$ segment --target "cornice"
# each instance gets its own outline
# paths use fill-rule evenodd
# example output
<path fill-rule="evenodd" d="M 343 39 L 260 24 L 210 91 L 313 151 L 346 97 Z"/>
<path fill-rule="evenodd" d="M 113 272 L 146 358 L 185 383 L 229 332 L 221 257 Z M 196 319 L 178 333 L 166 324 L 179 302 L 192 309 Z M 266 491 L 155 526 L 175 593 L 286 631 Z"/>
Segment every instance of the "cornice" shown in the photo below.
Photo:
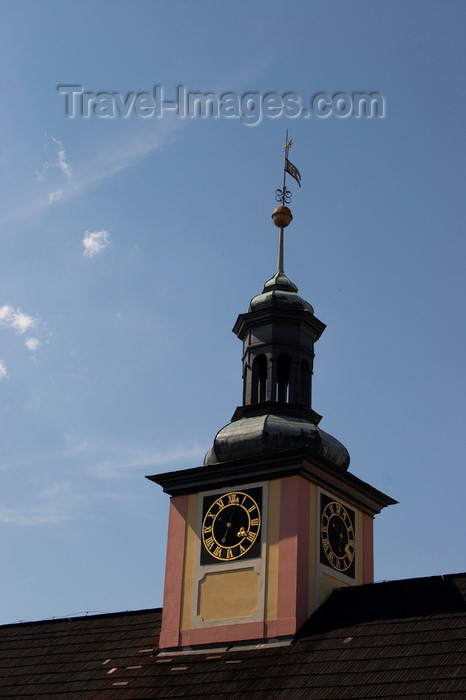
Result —
<path fill-rule="evenodd" d="M 223 463 L 173 471 L 145 477 L 161 486 L 171 496 L 176 496 L 214 489 L 233 487 L 239 483 L 244 484 L 299 475 L 320 486 L 331 490 L 371 515 L 378 513 L 385 507 L 398 502 L 345 470 L 337 467 L 332 463 L 317 454 L 310 448 L 285 450 L 268 455 L 258 456 L 253 459 L 247 458 L 228 461 Z"/>

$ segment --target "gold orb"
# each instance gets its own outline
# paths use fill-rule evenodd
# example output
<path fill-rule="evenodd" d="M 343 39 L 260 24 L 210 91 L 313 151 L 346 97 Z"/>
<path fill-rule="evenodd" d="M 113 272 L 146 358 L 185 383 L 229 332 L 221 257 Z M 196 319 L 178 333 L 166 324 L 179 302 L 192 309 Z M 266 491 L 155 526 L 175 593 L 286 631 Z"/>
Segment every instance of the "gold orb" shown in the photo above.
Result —
<path fill-rule="evenodd" d="M 293 218 L 291 211 L 287 206 L 283 205 L 277 206 L 272 215 L 272 218 L 275 225 L 280 228 L 286 228 L 291 222 Z"/>

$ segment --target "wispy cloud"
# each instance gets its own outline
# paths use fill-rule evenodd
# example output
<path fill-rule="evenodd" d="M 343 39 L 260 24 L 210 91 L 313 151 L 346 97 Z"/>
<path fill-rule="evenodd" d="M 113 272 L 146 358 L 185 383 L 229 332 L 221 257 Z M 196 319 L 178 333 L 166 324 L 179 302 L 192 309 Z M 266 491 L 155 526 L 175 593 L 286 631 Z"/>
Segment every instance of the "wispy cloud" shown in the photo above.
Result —
<path fill-rule="evenodd" d="M 57 159 L 53 166 L 60 169 L 67 177 L 67 181 L 63 182 L 54 192 L 50 192 L 48 204 L 59 200 L 78 196 L 83 192 L 102 181 L 112 177 L 128 167 L 132 166 L 158 149 L 174 142 L 174 134 L 186 125 L 187 120 L 168 118 L 162 123 L 158 124 L 157 130 L 145 130 L 133 135 L 124 142 L 119 139 L 118 147 L 112 142 L 91 158 L 87 158 L 83 166 L 74 168 L 67 162 L 65 150 L 58 140 L 52 139 L 59 147 L 57 154 Z M 46 172 L 51 165 L 46 163 L 38 178 L 43 180 Z"/>
<path fill-rule="evenodd" d="M 30 328 L 35 325 L 36 321 L 34 318 L 23 313 L 20 309 L 16 309 L 10 305 L 5 305 L 0 308 L 0 326 L 13 328 L 20 334 L 25 333 Z"/>
<path fill-rule="evenodd" d="M 52 141 L 58 146 L 57 155 L 57 159 L 55 164 L 58 169 L 65 175 L 69 178 L 73 175 L 73 170 L 71 164 L 67 162 L 65 150 L 61 141 L 52 137 Z"/>
<path fill-rule="evenodd" d="M 37 182 L 43 182 L 48 174 L 52 171 L 57 169 L 68 178 L 72 178 L 73 170 L 71 163 L 68 162 L 65 149 L 63 146 L 62 142 L 54 137 L 51 137 L 51 139 L 55 153 L 55 157 L 53 161 L 48 160 L 44 162 L 40 171 L 36 174 Z"/>
<path fill-rule="evenodd" d="M 0 381 L 8 377 L 7 371 L 5 366 L 3 362 L 0 359 Z"/>
<path fill-rule="evenodd" d="M 155 468 L 162 465 L 167 465 L 177 461 L 182 466 L 185 461 L 203 460 L 206 450 L 197 444 L 191 447 L 182 447 L 170 450 L 166 452 L 151 452 L 140 454 L 137 458 L 119 462 L 111 460 L 106 460 L 94 465 L 90 469 L 91 473 L 96 477 L 100 479 L 110 479 L 115 477 L 132 476 L 132 472 L 142 467 Z"/>
<path fill-rule="evenodd" d="M 50 192 L 48 195 L 48 199 L 49 203 L 54 203 L 52 202 L 57 201 L 63 197 L 63 189 L 59 189 L 54 192 Z"/>
<path fill-rule="evenodd" d="M 133 166 L 156 151 L 173 143 L 176 139 L 176 133 L 188 125 L 188 120 L 168 117 L 163 123 L 159 123 L 156 130 L 150 130 L 146 128 L 124 141 L 119 140 L 117 147 L 115 143 L 110 143 L 92 158 L 88 158 L 85 164 L 80 169 L 76 168 L 73 179 L 64 186 L 63 199 L 75 197 L 97 185 L 101 182 L 111 178 L 127 168 Z"/>
<path fill-rule="evenodd" d="M 62 497 L 70 492 L 70 485 L 66 483 L 62 482 L 55 482 L 39 493 L 40 498 L 55 498 L 58 496 Z"/>
<path fill-rule="evenodd" d="M 88 480 L 81 480 L 82 469 L 68 469 L 68 477 L 67 481 L 54 479 L 55 471 L 50 469 L 50 459 L 47 459 L 47 469 L 41 472 L 46 481 L 46 485 L 41 488 L 36 488 L 40 483 L 36 480 L 28 485 L 24 483 L 22 488 L 16 489 L 16 482 L 6 483 L 6 493 L 2 493 L 4 503 L 0 503 L 0 522 L 11 526 L 28 527 L 50 525 L 55 526 L 71 521 L 80 521 L 92 508 L 92 503 L 101 502 L 107 495 L 90 487 Z M 25 474 L 24 465 L 20 469 L 19 474 Z M 18 476 L 18 464 L 14 465 Z M 47 484 L 47 475 L 52 477 Z M 19 483 L 23 482 L 19 476 Z"/>
<path fill-rule="evenodd" d="M 86 230 L 82 241 L 84 249 L 83 255 L 92 258 L 101 252 L 110 245 L 110 239 L 109 232 L 105 230 L 91 232 Z"/>
<path fill-rule="evenodd" d="M 52 167 L 56 173 L 61 172 L 60 182 L 55 182 L 53 188 L 49 186 L 45 191 L 32 193 L 28 198 L 28 204 L 2 213 L 0 220 L 0 226 L 28 219 L 39 214 L 58 202 L 77 197 L 86 191 L 137 163 L 154 152 L 174 142 L 178 131 L 188 125 L 188 120 L 167 117 L 167 119 L 157 125 L 157 129 L 147 129 L 147 124 L 137 133 L 132 132 L 125 142 L 119 135 L 118 142 L 110 139 L 100 151 L 85 155 L 82 164 L 71 165 L 68 161 L 65 152 L 62 157 L 58 154 L 63 147 L 58 150 L 55 161 L 44 163 L 36 178 L 39 183 L 44 183 Z"/>
<path fill-rule="evenodd" d="M 161 465 L 171 465 L 181 468 L 201 463 L 205 450 L 197 444 L 178 446 L 165 452 L 146 450 L 136 451 L 132 445 L 114 442 L 81 440 L 67 446 L 61 451 L 38 454 L 28 449 L 24 459 L 16 460 L 14 465 L 8 465 L 8 469 L 15 470 L 15 480 L 4 479 L 5 487 L 0 504 L 0 524 L 1 528 L 52 527 L 65 527 L 66 523 L 71 524 L 66 531 L 70 532 L 84 520 L 104 519 L 114 503 L 134 501 L 140 498 L 139 488 L 133 489 L 130 479 L 139 480 L 143 475 L 156 472 Z M 36 474 L 32 480 L 22 476 Z"/>
<path fill-rule="evenodd" d="M 24 526 L 33 526 L 47 524 L 58 524 L 66 520 L 70 520 L 70 517 L 55 507 L 46 506 L 42 508 L 4 508 L 0 506 L 0 522 Z"/>

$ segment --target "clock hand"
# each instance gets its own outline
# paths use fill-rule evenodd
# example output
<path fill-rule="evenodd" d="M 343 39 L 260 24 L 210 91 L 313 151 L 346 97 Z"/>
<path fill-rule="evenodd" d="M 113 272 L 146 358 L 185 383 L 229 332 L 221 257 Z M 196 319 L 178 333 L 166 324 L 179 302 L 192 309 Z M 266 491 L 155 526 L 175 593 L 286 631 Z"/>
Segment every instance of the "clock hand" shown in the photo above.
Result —
<path fill-rule="evenodd" d="M 221 539 L 222 544 L 225 544 L 228 532 L 231 526 L 231 522 L 226 522 L 222 520 L 222 521 L 226 526 L 226 527 L 222 541 Z"/>
<path fill-rule="evenodd" d="M 219 516 L 217 516 L 217 520 L 226 526 L 226 527 L 223 538 L 220 540 L 223 545 L 226 541 L 226 538 L 229 530 L 232 524 L 231 523 L 226 521 L 222 518 Z"/>
<path fill-rule="evenodd" d="M 331 525 L 334 530 L 335 530 L 337 535 L 339 539 L 338 546 L 339 551 L 340 555 L 344 550 L 343 543 L 344 536 L 342 532 L 344 524 L 342 520 L 340 520 L 340 527 L 336 527 L 338 526 L 332 521 Z"/>

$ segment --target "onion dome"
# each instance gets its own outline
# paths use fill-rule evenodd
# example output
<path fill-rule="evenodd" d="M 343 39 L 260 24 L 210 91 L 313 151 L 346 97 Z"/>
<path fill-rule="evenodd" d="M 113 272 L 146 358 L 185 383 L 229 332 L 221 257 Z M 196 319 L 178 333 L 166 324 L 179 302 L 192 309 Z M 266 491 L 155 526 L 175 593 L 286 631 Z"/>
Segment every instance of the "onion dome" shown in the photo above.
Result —
<path fill-rule="evenodd" d="M 351 458 L 346 448 L 336 439 L 319 428 L 312 412 L 307 413 L 302 407 L 289 405 L 285 408 L 275 405 L 257 404 L 256 406 L 242 407 L 237 410 L 231 422 L 218 432 L 211 447 L 204 460 L 204 465 L 212 465 L 235 459 L 265 455 L 295 448 L 306 448 L 340 468 L 347 469 Z"/>

